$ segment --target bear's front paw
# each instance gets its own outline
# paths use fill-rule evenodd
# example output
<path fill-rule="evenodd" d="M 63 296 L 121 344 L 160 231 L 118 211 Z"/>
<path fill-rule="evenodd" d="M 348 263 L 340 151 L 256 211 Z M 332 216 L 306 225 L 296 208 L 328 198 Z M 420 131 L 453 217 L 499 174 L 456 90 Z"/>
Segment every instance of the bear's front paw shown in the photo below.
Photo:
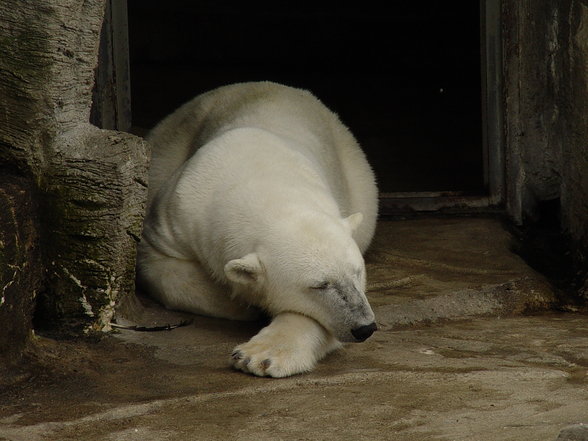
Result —
<path fill-rule="evenodd" d="M 309 371 L 314 367 L 316 360 L 308 351 L 301 350 L 291 347 L 286 347 L 278 342 L 274 343 L 266 342 L 253 341 L 235 347 L 230 360 L 232 367 L 238 370 L 258 376 L 268 376 L 276 378 L 285 377 L 296 374 Z"/>
<path fill-rule="evenodd" d="M 230 363 L 236 369 L 259 376 L 267 376 L 279 378 L 310 371 L 315 365 L 317 361 L 324 357 L 327 353 L 340 347 L 342 345 L 313 319 L 294 313 L 282 313 L 273 318 L 272 323 L 263 329 L 248 342 L 237 346 L 232 353 Z"/>

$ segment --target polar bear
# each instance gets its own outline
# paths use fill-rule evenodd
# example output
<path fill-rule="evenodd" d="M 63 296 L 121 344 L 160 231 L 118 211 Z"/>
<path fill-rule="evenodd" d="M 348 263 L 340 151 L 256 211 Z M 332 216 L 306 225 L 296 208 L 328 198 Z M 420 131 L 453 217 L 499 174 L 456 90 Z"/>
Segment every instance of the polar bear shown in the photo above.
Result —
<path fill-rule="evenodd" d="M 374 174 L 356 140 L 338 118 L 309 92 L 270 82 L 254 82 L 228 85 L 196 97 L 159 123 L 146 138 L 152 149 L 147 212 L 137 258 L 138 282 L 155 298 L 168 308 L 216 317 L 239 320 L 254 319 L 261 309 L 273 320 L 249 341 L 236 347 L 229 359 L 235 369 L 260 376 L 283 377 L 311 370 L 320 359 L 346 342 L 365 341 L 376 329 L 374 314 L 365 295 L 366 275 L 362 253 L 367 249 L 375 230 L 378 207 Z"/>

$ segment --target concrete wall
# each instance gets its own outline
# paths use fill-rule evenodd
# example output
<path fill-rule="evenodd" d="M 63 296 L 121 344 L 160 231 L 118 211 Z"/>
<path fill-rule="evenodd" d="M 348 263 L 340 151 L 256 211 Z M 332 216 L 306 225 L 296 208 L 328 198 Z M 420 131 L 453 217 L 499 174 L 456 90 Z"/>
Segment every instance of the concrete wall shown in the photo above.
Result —
<path fill-rule="evenodd" d="M 579 271 L 585 271 L 585 252 L 588 248 L 588 7 L 587 0 L 504 0 L 502 10 L 505 99 L 505 132 L 506 150 L 507 210 L 518 223 L 537 221 L 542 216 L 541 207 L 546 202 L 551 202 L 550 207 L 560 207 L 559 213 L 562 230 L 572 241 Z"/>

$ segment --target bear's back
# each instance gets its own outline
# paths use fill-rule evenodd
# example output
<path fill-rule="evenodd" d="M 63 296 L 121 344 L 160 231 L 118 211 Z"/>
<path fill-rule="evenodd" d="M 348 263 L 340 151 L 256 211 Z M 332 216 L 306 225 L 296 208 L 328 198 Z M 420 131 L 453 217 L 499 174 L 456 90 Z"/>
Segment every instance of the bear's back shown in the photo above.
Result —
<path fill-rule="evenodd" d="M 152 150 L 152 165 L 150 170 L 149 203 L 162 186 L 178 168 L 182 166 L 199 148 L 222 133 L 235 128 L 254 127 L 294 140 L 293 144 L 314 161 L 323 174 L 344 218 L 358 211 L 364 214 L 363 226 L 358 230 L 358 243 L 363 252 L 367 247 L 374 232 L 377 213 L 377 192 L 374 176 L 362 150 L 349 130 L 340 122 L 339 118 L 308 91 L 270 82 L 249 82 L 224 86 L 198 96 L 182 106 L 156 126 L 147 138 Z"/>
<path fill-rule="evenodd" d="M 324 126 L 330 126 L 329 121 L 333 116 L 312 94 L 306 91 L 270 82 L 233 83 L 200 95 L 183 105 L 160 122 L 146 137 L 151 149 L 151 162 L 149 192 L 151 199 L 165 181 L 199 148 L 222 131 L 237 127 L 252 126 L 295 137 L 304 134 L 291 128 L 312 124 L 312 132 L 324 130 Z"/>

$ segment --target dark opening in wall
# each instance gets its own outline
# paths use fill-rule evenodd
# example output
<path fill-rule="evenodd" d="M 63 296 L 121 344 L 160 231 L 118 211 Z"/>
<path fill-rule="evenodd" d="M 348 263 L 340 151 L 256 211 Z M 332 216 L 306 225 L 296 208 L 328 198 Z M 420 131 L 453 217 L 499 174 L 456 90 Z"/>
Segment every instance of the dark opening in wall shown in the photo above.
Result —
<path fill-rule="evenodd" d="M 396 2 L 391 6 L 367 2 L 329 6 L 321 4 L 302 5 L 298 2 L 224 2 L 181 0 L 128 0 L 133 122 L 134 127 L 148 129 L 178 106 L 201 92 L 232 82 L 270 80 L 310 90 L 335 111 L 358 138 L 376 172 L 381 192 L 434 191 L 461 191 L 467 194 L 484 193 L 481 106 L 480 7 L 477 1 L 433 2 Z"/>

